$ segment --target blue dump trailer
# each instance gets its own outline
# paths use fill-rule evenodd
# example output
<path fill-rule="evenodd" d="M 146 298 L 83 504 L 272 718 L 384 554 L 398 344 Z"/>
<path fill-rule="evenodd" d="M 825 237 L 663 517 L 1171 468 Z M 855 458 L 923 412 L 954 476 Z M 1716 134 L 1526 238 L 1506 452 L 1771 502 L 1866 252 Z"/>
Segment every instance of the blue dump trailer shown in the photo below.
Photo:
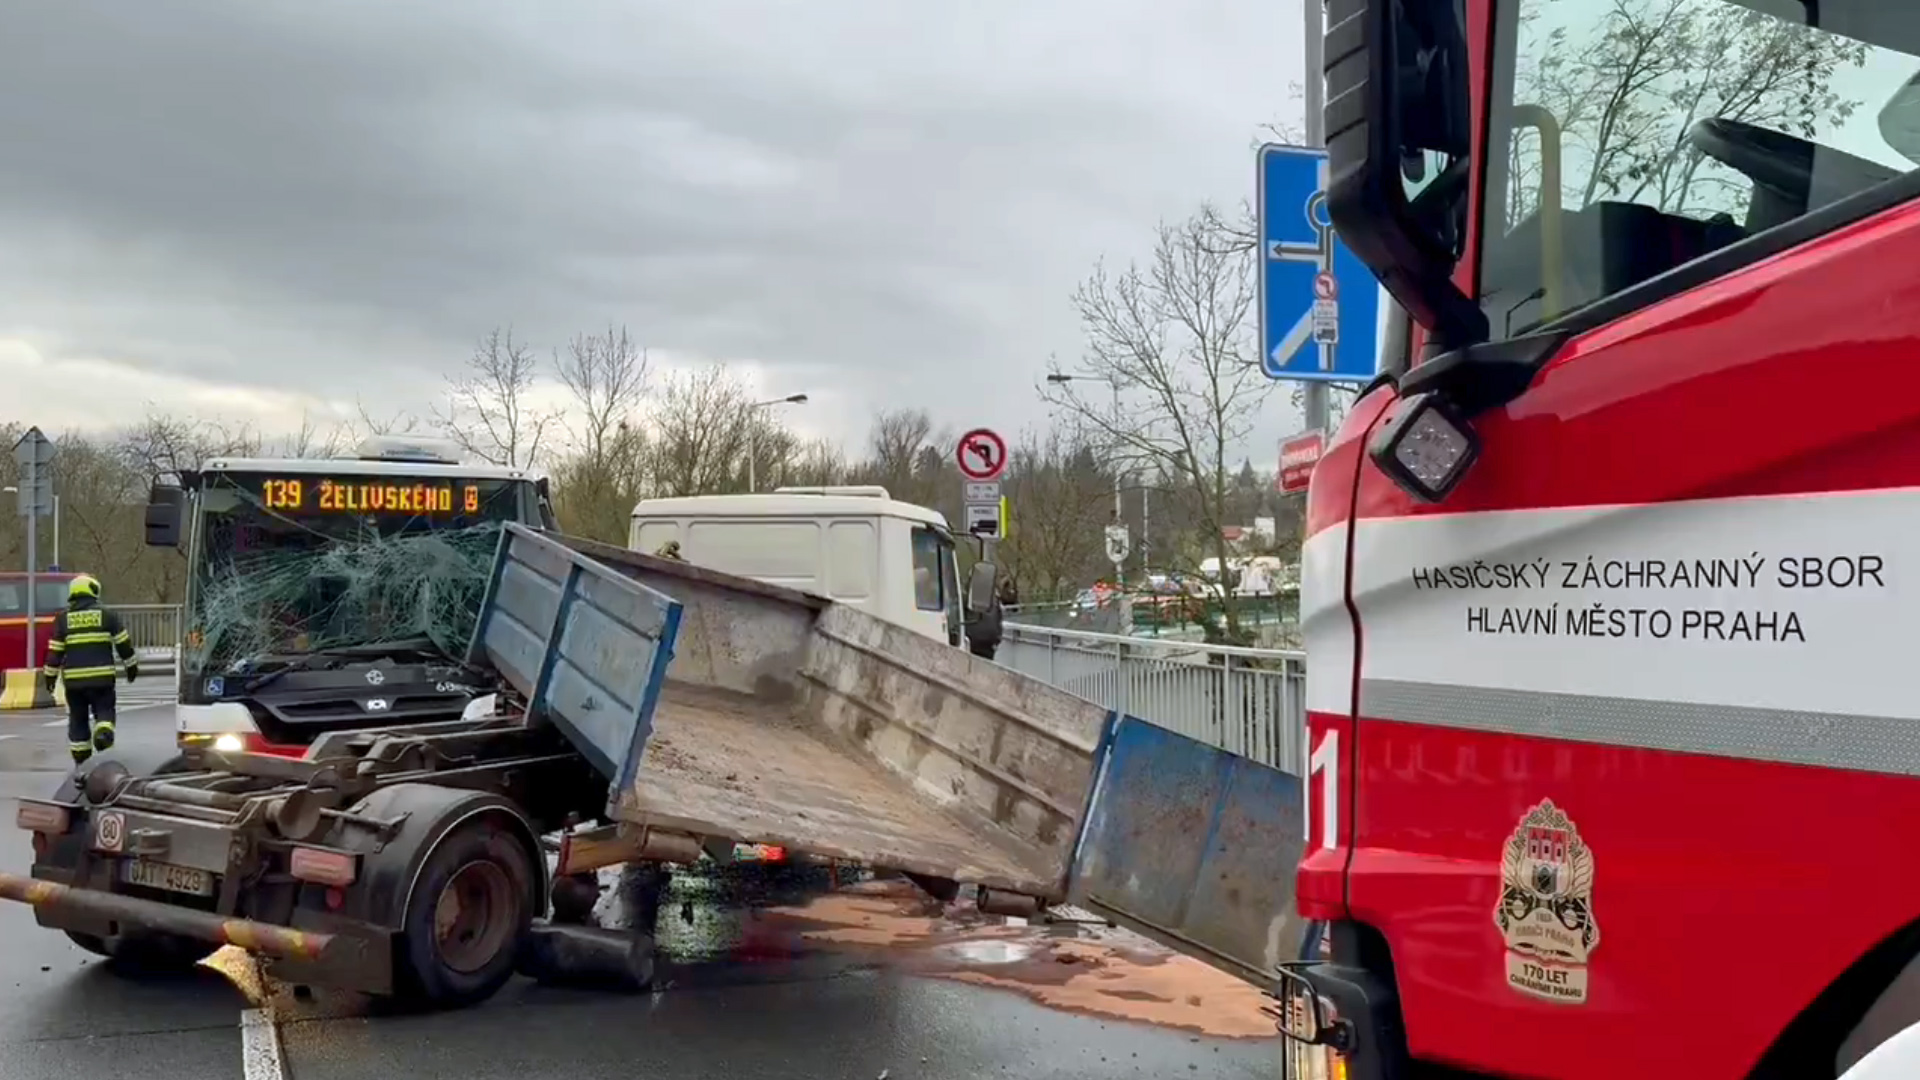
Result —
<path fill-rule="evenodd" d="M 986 911 L 1030 916 L 1070 899 L 1262 984 L 1298 950 L 1290 887 L 1301 840 L 1299 781 L 822 598 L 652 556 L 512 525 L 504 531 L 467 660 L 498 675 L 490 705 L 456 721 L 323 734 L 303 760 L 200 748 L 160 761 L 122 750 L 95 756 L 45 800 L 20 800 L 16 823 L 33 837 L 31 876 L 0 875 L 0 896 L 34 905 L 38 922 L 129 968 L 191 964 L 227 943 L 261 954 L 279 977 L 452 1007 L 486 998 L 534 953 L 560 964 L 591 954 L 568 936 L 568 885 L 613 864 L 725 860 L 743 843 L 901 872 L 942 901 L 969 894 Z M 652 942 L 633 933 L 619 937 L 629 976 L 645 982 Z"/>

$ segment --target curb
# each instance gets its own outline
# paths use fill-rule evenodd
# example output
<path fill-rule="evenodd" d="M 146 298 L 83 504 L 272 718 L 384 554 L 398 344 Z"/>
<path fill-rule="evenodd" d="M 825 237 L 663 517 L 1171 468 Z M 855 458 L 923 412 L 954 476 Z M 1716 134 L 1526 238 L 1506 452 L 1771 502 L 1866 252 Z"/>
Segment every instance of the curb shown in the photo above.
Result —
<path fill-rule="evenodd" d="M 4 684 L 0 691 L 0 710 L 26 710 L 52 708 L 65 705 L 63 686 L 58 683 L 54 692 L 47 691 L 41 678 L 39 669 L 6 669 L 4 673 Z"/>

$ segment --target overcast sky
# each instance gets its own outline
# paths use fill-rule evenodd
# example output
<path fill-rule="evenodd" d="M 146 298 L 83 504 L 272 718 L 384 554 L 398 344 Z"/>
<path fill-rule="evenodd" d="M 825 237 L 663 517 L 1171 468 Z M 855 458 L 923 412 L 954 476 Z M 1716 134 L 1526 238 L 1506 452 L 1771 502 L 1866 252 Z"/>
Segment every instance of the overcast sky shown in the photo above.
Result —
<path fill-rule="evenodd" d="M 765 394 L 810 393 L 792 420 L 857 449 L 874 408 L 923 405 L 941 422 L 1019 428 L 1046 419 L 1032 389 L 1050 354 L 1074 357 L 1080 340 L 1067 296 L 1097 257 L 1141 254 L 1156 220 L 1251 194 L 1256 126 L 1298 114 L 1284 87 L 1299 80 L 1299 4 L 1285 0 L 696 0 L 386 0 L 0 1 L 0 417 L 60 427 L 133 421 L 150 407 L 285 427 L 364 397 L 378 412 L 422 408 L 490 326 L 509 323 L 543 350 L 578 331 L 623 322 L 667 364 L 723 359 L 749 369 Z M 1262 462 L 1295 423 L 1280 394 L 1259 434 Z"/>

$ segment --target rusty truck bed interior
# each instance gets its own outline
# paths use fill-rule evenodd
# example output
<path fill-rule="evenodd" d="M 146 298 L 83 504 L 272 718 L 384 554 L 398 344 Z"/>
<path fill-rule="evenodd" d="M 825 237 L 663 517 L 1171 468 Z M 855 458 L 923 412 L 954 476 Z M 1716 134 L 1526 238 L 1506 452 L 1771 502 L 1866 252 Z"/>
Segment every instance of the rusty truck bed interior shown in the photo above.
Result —
<path fill-rule="evenodd" d="M 962 815 L 945 813 L 912 790 L 912 784 L 811 723 L 792 703 L 768 701 L 731 691 L 669 680 L 658 707 L 633 798 L 647 823 L 697 832 L 718 832 L 742 840 L 782 844 L 802 851 L 942 875 L 959 870 L 961 880 L 1005 887 L 1048 874 L 1052 859 L 1022 850 L 1019 841 L 991 827 L 971 827 Z"/>

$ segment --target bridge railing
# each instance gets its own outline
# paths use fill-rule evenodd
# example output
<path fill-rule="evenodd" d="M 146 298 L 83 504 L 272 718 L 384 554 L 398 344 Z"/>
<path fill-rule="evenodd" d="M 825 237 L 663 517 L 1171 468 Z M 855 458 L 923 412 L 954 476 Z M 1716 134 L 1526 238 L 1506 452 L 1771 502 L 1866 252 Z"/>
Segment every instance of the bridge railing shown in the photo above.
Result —
<path fill-rule="evenodd" d="M 150 665 L 162 670 L 171 669 L 175 663 L 180 635 L 180 606 L 172 604 L 122 605 L 108 605 L 121 619 L 129 634 L 143 665 Z"/>
<path fill-rule="evenodd" d="M 1008 623 L 995 661 L 1094 702 L 1296 775 L 1303 773 L 1306 662 L 1304 652 L 1230 647 Z"/>

